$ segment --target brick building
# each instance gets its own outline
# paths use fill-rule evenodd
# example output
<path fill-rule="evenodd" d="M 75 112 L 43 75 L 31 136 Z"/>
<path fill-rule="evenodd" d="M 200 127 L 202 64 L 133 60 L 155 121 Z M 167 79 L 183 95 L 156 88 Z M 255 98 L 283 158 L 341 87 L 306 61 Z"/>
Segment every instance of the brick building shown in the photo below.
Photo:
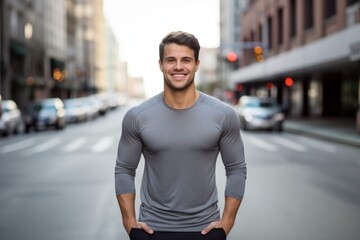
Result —
<path fill-rule="evenodd" d="M 355 118 L 359 106 L 360 98 L 359 94 L 360 68 L 360 0 L 254 0 L 249 2 L 248 8 L 242 13 L 240 21 L 241 25 L 241 36 L 239 42 L 247 42 L 258 43 L 260 50 L 257 55 L 254 51 L 254 47 L 241 49 L 239 61 L 240 67 L 230 73 L 229 84 L 238 89 L 243 89 L 239 95 L 247 94 L 256 95 L 269 95 L 277 98 L 280 103 L 289 107 L 291 116 L 310 117 L 348 117 Z M 293 82 L 290 87 L 286 85 L 284 79 L 291 78 Z"/>

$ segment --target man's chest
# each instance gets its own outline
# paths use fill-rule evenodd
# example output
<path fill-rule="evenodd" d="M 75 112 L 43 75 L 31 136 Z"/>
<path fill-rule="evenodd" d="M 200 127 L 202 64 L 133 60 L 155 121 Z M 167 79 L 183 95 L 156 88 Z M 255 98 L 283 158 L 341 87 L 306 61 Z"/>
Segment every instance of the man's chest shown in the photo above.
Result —
<path fill-rule="evenodd" d="M 218 143 L 221 135 L 221 127 L 218 120 L 210 119 L 205 116 L 188 116 L 174 117 L 165 116 L 158 118 L 150 119 L 142 123 L 140 134 L 146 149 L 152 152 L 164 151 L 164 150 L 168 151 L 173 149 L 175 151 L 203 151 L 212 150 L 218 147 Z"/>

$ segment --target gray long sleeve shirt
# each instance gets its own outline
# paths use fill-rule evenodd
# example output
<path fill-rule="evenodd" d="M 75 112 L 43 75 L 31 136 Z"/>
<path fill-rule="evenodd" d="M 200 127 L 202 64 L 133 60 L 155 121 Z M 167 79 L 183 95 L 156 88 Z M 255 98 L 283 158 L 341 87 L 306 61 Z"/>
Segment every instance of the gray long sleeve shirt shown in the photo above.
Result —
<path fill-rule="evenodd" d="M 141 187 L 141 204 L 139 214 L 139 221 L 145 222 L 156 231 L 200 231 L 211 222 L 220 219 L 220 212 L 217 205 L 218 199 L 215 177 L 216 160 L 220 151 L 227 177 L 225 195 L 239 199 L 243 197 L 245 187 L 246 167 L 243 144 L 240 134 L 240 129 L 238 117 L 232 108 L 218 100 L 201 92 L 199 98 L 194 105 L 186 109 L 177 110 L 166 105 L 161 93 L 128 111 L 124 118 L 115 169 L 115 182 L 116 194 L 135 193 L 135 186 L 134 181 L 136 170 L 142 153 L 145 159 L 145 165 Z"/>

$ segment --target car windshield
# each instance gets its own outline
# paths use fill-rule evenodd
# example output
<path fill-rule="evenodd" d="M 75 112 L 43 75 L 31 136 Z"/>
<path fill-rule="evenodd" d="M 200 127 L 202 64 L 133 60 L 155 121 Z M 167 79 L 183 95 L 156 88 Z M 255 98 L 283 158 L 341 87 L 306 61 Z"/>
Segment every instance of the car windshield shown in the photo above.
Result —
<path fill-rule="evenodd" d="M 8 112 L 8 109 L 6 104 L 4 103 L 2 103 L 2 112 Z"/>
<path fill-rule="evenodd" d="M 77 101 L 67 100 L 69 101 L 64 101 L 64 104 L 66 108 L 78 107 L 76 106 L 78 106 L 78 102 Z"/>
<path fill-rule="evenodd" d="M 35 104 L 33 108 L 35 110 L 33 111 L 39 112 L 41 110 L 46 110 L 55 111 L 56 109 L 54 105 L 39 104 Z"/>
<path fill-rule="evenodd" d="M 272 101 L 260 100 L 258 101 L 249 101 L 246 105 L 247 107 L 254 108 L 271 108 L 275 107 L 275 105 Z"/>

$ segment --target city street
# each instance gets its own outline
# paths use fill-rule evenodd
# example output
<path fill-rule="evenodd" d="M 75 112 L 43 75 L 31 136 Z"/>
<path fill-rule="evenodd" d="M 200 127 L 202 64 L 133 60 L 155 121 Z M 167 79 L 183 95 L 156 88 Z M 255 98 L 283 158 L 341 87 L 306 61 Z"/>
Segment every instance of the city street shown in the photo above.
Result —
<path fill-rule="evenodd" d="M 51 130 L 0 138 L 0 239 L 23 240 L 81 240 L 124 240 L 128 239 L 122 226 L 120 213 L 116 200 L 114 188 L 114 168 L 118 141 L 121 133 L 121 124 L 123 116 L 129 106 L 110 112 L 105 116 L 86 123 L 68 125 L 64 131 Z M 234 227 L 227 240 L 258 240 L 262 239 L 273 240 L 357 240 L 360 235 L 360 149 L 354 147 L 291 134 L 266 131 L 249 131 L 242 132 L 248 169 L 248 176 L 245 196 Z M 223 204 L 223 195 L 226 176 L 219 156 L 217 177 L 221 208 Z M 142 161 L 136 183 L 139 189 L 142 166 Z"/>

